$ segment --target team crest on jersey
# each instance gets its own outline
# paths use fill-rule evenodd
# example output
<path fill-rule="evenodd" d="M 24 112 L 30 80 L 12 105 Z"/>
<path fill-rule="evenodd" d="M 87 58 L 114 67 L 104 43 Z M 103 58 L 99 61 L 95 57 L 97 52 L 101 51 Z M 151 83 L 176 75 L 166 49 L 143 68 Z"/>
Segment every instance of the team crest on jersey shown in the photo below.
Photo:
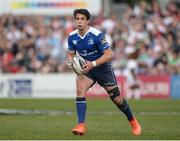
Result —
<path fill-rule="evenodd" d="M 72 41 L 75 46 L 77 44 L 77 40 L 74 40 Z"/>
<path fill-rule="evenodd" d="M 105 36 L 103 36 L 100 40 L 102 44 L 103 45 L 107 44 L 107 42 Z"/>
<path fill-rule="evenodd" d="M 92 39 L 91 37 L 88 41 L 89 46 L 90 45 L 93 45 L 94 43 L 93 37 Z"/>

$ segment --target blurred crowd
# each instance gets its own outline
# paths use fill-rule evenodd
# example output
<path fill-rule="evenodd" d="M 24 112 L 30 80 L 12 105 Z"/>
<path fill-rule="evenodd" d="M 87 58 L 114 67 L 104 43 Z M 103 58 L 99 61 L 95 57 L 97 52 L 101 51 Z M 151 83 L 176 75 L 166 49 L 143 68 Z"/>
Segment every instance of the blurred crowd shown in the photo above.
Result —
<path fill-rule="evenodd" d="M 180 25 L 179 2 L 171 0 L 165 8 L 161 8 L 158 2 L 154 1 L 150 4 L 143 1 L 136 5 L 127 7 L 126 11 L 122 12 L 122 16 L 119 20 L 117 13 L 111 13 L 109 17 L 105 17 L 101 12 L 98 16 L 92 17 L 90 25 L 104 32 L 109 43 L 115 54 L 114 60 L 112 61 L 112 65 L 116 72 L 117 73 L 122 73 L 126 70 L 131 70 L 133 74 L 180 74 Z M 17 16 L 10 14 L 0 15 L 0 73 L 53 73 L 68 72 L 70 71 L 66 65 L 67 38 L 70 32 L 75 29 L 74 21 L 72 16 L 66 16 L 62 17 L 54 16 L 55 17 L 31 15 L 33 16 Z"/>

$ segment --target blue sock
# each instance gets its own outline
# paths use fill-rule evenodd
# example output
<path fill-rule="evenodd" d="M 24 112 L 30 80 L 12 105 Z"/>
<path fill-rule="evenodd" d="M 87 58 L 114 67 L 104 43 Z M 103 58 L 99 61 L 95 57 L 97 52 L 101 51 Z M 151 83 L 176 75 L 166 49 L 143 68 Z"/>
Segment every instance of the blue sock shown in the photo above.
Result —
<path fill-rule="evenodd" d="M 127 116 L 127 118 L 129 121 L 133 119 L 133 116 L 129 106 L 127 102 L 125 101 L 127 100 L 123 100 L 123 103 L 121 105 L 117 105 L 120 110 Z"/>
<path fill-rule="evenodd" d="M 85 121 L 86 107 L 86 98 L 84 97 L 80 98 L 82 97 L 77 97 L 76 99 L 76 103 L 75 101 L 76 105 L 78 119 L 78 123 L 84 123 Z"/>

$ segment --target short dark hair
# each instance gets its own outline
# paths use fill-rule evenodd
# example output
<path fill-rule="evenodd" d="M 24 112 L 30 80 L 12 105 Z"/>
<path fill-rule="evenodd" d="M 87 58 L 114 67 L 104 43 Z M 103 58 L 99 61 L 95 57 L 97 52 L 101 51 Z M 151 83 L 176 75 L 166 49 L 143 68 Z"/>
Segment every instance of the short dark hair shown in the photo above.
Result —
<path fill-rule="evenodd" d="M 83 8 L 79 9 L 75 9 L 73 13 L 75 19 L 77 14 L 81 14 L 86 16 L 87 20 L 89 20 L 91 16 L 90 12 L 86 9 L 81 9 Z"/>

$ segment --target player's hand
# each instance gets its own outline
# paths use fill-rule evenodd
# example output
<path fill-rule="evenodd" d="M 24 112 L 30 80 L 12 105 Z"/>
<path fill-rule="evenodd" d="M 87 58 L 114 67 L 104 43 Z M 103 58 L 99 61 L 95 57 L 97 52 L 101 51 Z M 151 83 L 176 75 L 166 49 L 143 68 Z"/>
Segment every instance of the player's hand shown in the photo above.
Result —
<path fill-rule="evenodd" d="M 72 69 L 73 68 L 72 65 L 72 60 L 67 60 L 66 65 L 67 63 L 68 68 Z"/>
<path fill-rule="evenodd" d="M 86 74 L 93 68 L 93 66 L 92 62 L 88 61 L 85 62 L 87 62 L 83 67 L 84 70 L 83 73 Z"/>

